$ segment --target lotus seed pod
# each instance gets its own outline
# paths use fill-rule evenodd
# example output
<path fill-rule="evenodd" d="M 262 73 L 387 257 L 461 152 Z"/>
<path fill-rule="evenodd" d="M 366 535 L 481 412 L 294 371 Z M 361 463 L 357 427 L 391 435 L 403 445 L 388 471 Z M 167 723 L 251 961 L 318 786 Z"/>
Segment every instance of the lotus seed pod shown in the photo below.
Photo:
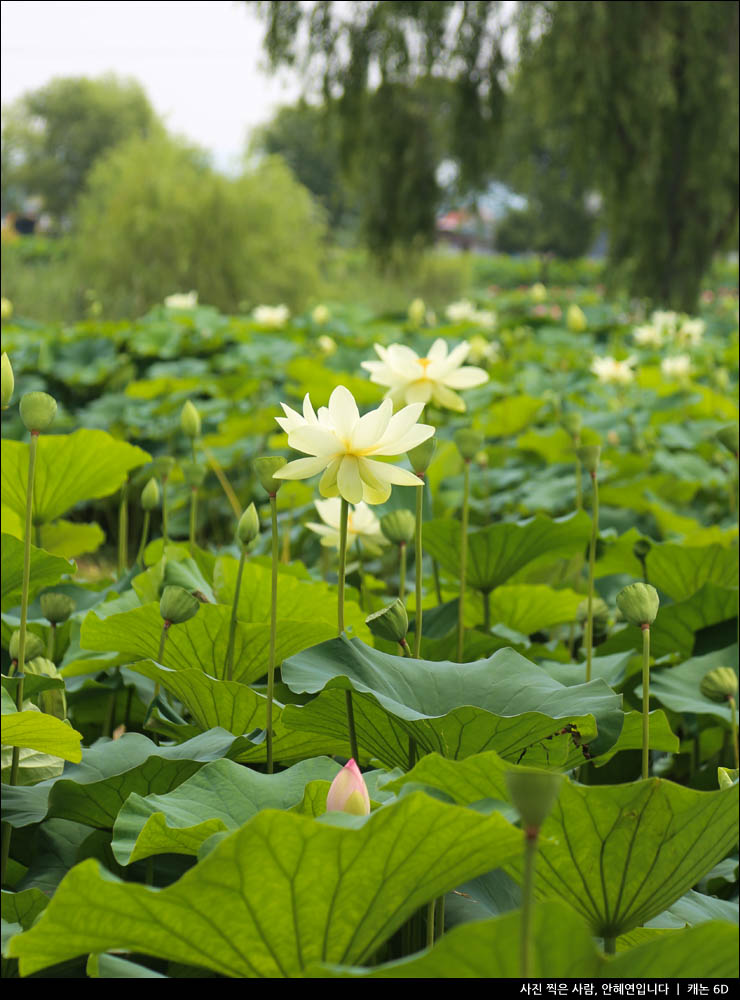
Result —
<path fill-rule="evenodd" d="M 369 815 L 371 808 L 368 791 L 361 773 L 354 759 L 350 759 L 343 769 L 337 774 L 331 785 L 328 793 L 326 806 L 327 812 L 339 811 L 355 815 Z"/>
<path fill-rule="evenodd" d="M 391 542 L 395 544 L 409 544 L 414 537 L 416 523 L 414 513 L 404 508 L 397 510 L 384 515 L 380 520 L 380 525 L 383 535 Z"/>
<path fill-rule="evenodd" d="M 25 644 L 24 659 L 27 661 L 44 654 L 46 648 L 44 643 L 41 638 L 34 633 L 27 631 Z M 12 661 L 18 661 L 19 649 L 20 631 L 16 630 L 11 635 L 9 646 L 9 655 Z"/>
<path fill-rule="evenodd" d="M 174 458 L 167 456 L 159 456 L 154 461 L 152 465 L 152 470 L 155 476 L 160 479 L 166 479 L 172 472 L 176 464 Z"/>
<path fill-rule="evenodd" d="M 184 480 L 187 486 L 194 488 L 200 487 L 203 483 L 206 475 L 206 471 L 205 467 L 197 463 L 190 461 L 181 463 Z"/>
<path fill-rule="evenodd" d="M 740 448 L 738 423 L 736 423 L 720 429 L 717 433 L 717 438 L 724 447 L 733 454 L 737 455 Z"/>
<path fill-rule="evenodd" d="M 14 389 L 14 376 L 11 364 L 7 353 L 3 351 L 0 363 L 0 377 L 1 399 L 2 410 L 8 408 L 11 401 Z"/>
<path fill-rule="evenodd" d="M 596 445 L 590 445 L 586 446 L 581 446 L 575 450 L 586 471 L 592 474 L 596 473 L 598 469 L 600 456 L 600 446 Z"/>
<path fill-rule="evenodd" d="M 158 481 L 154 478 L 150 478 L 141 493 L 141 505 L 143 510 L 147 511 L 151 511 L 157 508 L 160 502 L 160 491 Z"/>
<path fill-rule="evenodd" d="M 573 303 L 569 307 L 566 314 L 567 326 L 572 332 L 581 333 L 587 329 L 588 325 L 587 319 L 583 311 L 577 304 Z"/>
<path fill-rule="evenodd" d="M 603 599 L 595 597 L 592 604 L 593 626 L 595 634 L 602 635 L 607 631 L 609 620 L 609 607 Z M 588 602 L 585 600 L 580 602 L 577 611 L 577 620 L 581 625 L 586 621 L 588 612 Z"/>
<path fill-rule="evenodd" d="M 29 392 L 22 397 L 20 403 L 20 416 L 27 430 L 38 433 L 47 430 L 53 423 L 57 409 L 57 404 L 54 398 L 45 392 Z"/>
<path fill-rule="evenodd" d="M 651 550 L 652 546 L 651 542 L 645 538 L 640 538 L 634 543 L 633 550 L 634 556 L 640 561 L 644 561 Z"/>
<path fill-rule="evenodd" d="M 270 496 L 275 496 L 282 485 L 284 481 L 274 478 L 274 474 L 286 464 L 286 459 L 280 456 L 263 456 L 255 459 L 253 464 L 255 473 L 261 485 Z"/>
<path fill-rule="evenodd" d="M 370 615 L 365 622 L 373 635 L 391 642 L 400 643 L 405 639 L 408 629 L 408 618 L 406 609 L 402 601 L 398 597 L 392 604 Z"/>
<path fill-rule="evenodd" d="M 56 625 L 65 622 L 75 610 L 76 604 L 73 598 L 66 594 L 51 592 L 41 595 L 40 601 L 42 612 L 48 621 Z"/>
<path fill-rule="evenodd" d="M 645 625 L 652 625 L 657 615 L 659 608 L 659 597 L 655 588 L 651 585 L 639 582 L 624 587 L 617 596 L 616 603 L 624 619 L 629 623 L 638 627 Z"/>
<path fill-rule="evenodd" d="M 174 624 L 180 624 L 189 620 L 198 612 L 200 604 L 196 597 L 183 588 L 178 586 L 169 585 L 164 588 L 160 601 L 160 614 L 165 621 Z"/>
<path fill-rule="evenodd" d="M 407 452 L 413 471 L 418 475 L 423 475 L 427 470 L 434 456 L 437 446 L 436 437 L 431 437 L 413 449 Z"/>
<path fill-rule="evenodd" d="M 712 670 L 703 677 L 700 686 L 701 694 L 710 700 L 718 702 L 726 701 L 729 697 L 736 697 L 738 690 L 738 676 L 731 667 L 720 667 Z"/>
<path fill-rule="evenodd" d="M 192 439 L 199 437 L 201 432 L 201 420 L 199 412 L 192 402 L 188 399 L 182 408 L 180 421 L 183 432 Z"/>
<path fill-rule="evenodd" d="M 566 412 L 562 418 L 562 424 L 565 430 L 575 439 L 579 437 L 582 429 L 582 415 L 577 412 Z"/>
<path fill-rule="evenodd" d="M 559 773 L 542 771 L 537 769 L 520 767 L 506 772 L 506 782 L 511 800 L 521 816 L 524 827 L 539 830 L 542 824 L 549 814 L 559 794 L 563 775 Z"/>
<path fill-rule="evenodd" d="M 254 503 L 251 503 L 242 514 L 238 523 L 236 535 L 239 542 L 243 547 L 248 546 L 259 534 L 260 527 L 258 514 Z"/>
<path fill-rule="evenodd" d="M 484 443 L 484 438 L 482 434 L 470 428 L 465 428 L 456 432 L 454 436 L 455 443 L 462 457 L 467 461 L 472 460 L 477 452 L 480 450 Z"/>

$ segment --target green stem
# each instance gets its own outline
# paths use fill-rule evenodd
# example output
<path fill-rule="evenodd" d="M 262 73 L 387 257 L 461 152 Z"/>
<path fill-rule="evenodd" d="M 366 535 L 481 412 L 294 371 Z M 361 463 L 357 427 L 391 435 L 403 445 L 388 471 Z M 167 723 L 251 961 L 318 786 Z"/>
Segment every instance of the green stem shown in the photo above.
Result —
<path fill-rule="evenodd" d="M 55 633 L 56 627 L 55 623 L 50 623 L 50 625 L 47 640 L 47 650 L 46 655 L 48 660 L 54 662 L 55 642 Z"/>
<path fill-rule="evenodd" d="M 189 541 L 191 552 L 194 552 L 196 542 L 195 541 L 196 536 L 197 514 L 198 491 L 197 487 L 191 487 L 191 498 L 189 522 Z"/>
<path fill-rule="evenodd" d="M 578 511 L 582 510 L 583 505 L 582 488 L 582 466 L 581 459 L 576 455 L 576 510 Z"/>
<path fill-rule="evenodd" d="M 435 929 L 435 917 L 436 897 L 427 903 L 426 934 L 426 947 L 432 947 L 434 943 Z"/>
<path fill-rule="evenodd" d="M 266 727 L 267 773 L 273 774 L 273 725 L 272 721 L 273 713 L 275 658 L 277 619 L 278 558 L 278 529 L 276 497 L 273 493 L 270 497 L 272 535 L 271 566 L 271 608 L 267 692 Z"/>
<path fill-rule="evenodd" d="M 436 919 L 435 938 L 438 940 L 444 934 L 445 924 L 445 896 L 441 895 L 437 900 L 436 913 Z"/>
<path fill-rule="evenodd" d="M 162 515 L 163 545 L 163 553 L 169 541 L 168 528 L 168 515 L 167 492 L 168 475 L 164 475 L 162 478 Z"/>
<path fill-rule="evenodd" d="M 136 558 L 136 563 L 144 567 L 144 552 L 147 544 L 150 522 L 150 513 L 147 509 L 144 514 L 144 518 L 142 530 L 142 534 L 140 543 Z"/>
<path fill-rule="evenodd" d="M 234 595 L 225 663 L 225 677 L 230 682 L 233 678 L 233 655 L 237 622 L 237 611 L 242 577 L 246 556 L 246 548 L 242 547 L 239 565 L 237 575 Z"/>
<path fill-rule="evenodd" d="M 344 598 L 347 546 L 347 538 L 349 505 L 347 500 L 342 497 L 340 515 L 340 535 L 338 581 L 338 604 L 337 608 L 338 628 L 338 636 L 342 635 L 344 631 Z M 352 757 L 359 766 L 359 759 L 357 739 L 355 727 L 352 697 L 351 691 L 347 690 L 345 694 L 346 709 L 349 739 Z"/>
<path fill-rule="evenodd" d="M 534 880 L 538 840 L 538 829 L 530 828 L 525 831 L 525 846 L 522 891 L 520 957 L 521 979 L 530 978 L 532 965 L 531 959 L 532 953 L 531 931 L 532 915 L 534 900 Z"/>
<path fill-rule="evenodd" d="M 405 542 L 401 542 L 399 546 L 400 565 L 399 576 L 399 597 L 402 602 L 405 602 L 406 567 L 407 555 L 407 547 Z"/>
<path fill-rule="evenodd" d="M 616 954 L 616 938 L 614 935 L 609 937 L 603 937 L 604 946 L 604 950 L 606 954 Z"/>
<path fill-rule="evenodd" d="M 643 642 L 642 678 L 643 688 L 642 711 L 642 778 L 647 780 L 649 768 L 649 677 L 650 655 L 650 626 L 645 623 L 642 627 Z"/>
<path fill-rule="evenodd" d="M 591 472 L 591 476 L 593 488 L 592 513 L 592 528 L 589 552 L 589 570 L 586 633 L 586 651 L 587 655 L 586 670 L 586 682 L 591 681 L 593 647 L 593 616 L 595 556 L 598 533 L 599 510 L 598 485 L 596 472 Z"/>
<path fill-rule="evenodd" d="M 463 497 L 461 527 L 460 576 L 460 588 L 458 614 L 457 661 L 461 663 L 463 659 L 464 637 L 464 615 L 466 576 L 467 553 L 467 540 L 469 509 L 470 460 L 465 459 L 464 466 Z"/>
<path fill-rule="evenodd" d="M 119 510 L 118 541 L 118 576 L 119 580 L 127 571 L 128 541 L 128 508 L 127 501 L 129 484 L 127 480 L 122 487 L 121 492 Z"/>
<path fill-rule="evenodd" d="M 737 711 L 736 700 L 731 695 L 728 699 L 731 709 L 731 722 L 733 746 L 734 758 L 734 765 L 735 769 L 740 768 L 740 753 L 738 743 L 738 734 Z"/>
<path fill-rule="evenodd" d="M 422 608 L 422 582 L 423 578 L 422 567 L 423 560 L 422 545 L 423 501 L 424 484 L 416 486 L 416 512 L 415 535 L 415 616 L 414 655 L 416 659 L 420 658 L 423 613 Z"/>

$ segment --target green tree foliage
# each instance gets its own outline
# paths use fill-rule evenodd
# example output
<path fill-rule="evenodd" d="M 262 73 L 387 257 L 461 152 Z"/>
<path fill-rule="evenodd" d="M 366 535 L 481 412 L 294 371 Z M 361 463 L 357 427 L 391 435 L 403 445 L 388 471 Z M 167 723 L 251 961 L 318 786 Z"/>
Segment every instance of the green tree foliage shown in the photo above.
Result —
<path fill-rule="evenodd" d="M 201 301 L 234 312 L 240 303 L 283 302 L 296 307 L 314 291 L 318 280 L 324 230 L 321 214 L 307 190 L 296 182 L 287 166 L 279 158 L 267 158 L 258 167 L 233 180 L 213 172 L 201 152 L 161 136 L 150 140 L 134 139 L 100 160 L 92 171 L 86 191 L 79 200 L 74 252 L 82 281 L 98 292 L 107 314 L 125 311 L 141 312 L 173 292 L 197 289 Z"/>
<path fill-rule="evenodd" d="M 25 196 L 41 196 L 46 210 L 56 215 L 65 215 L 70 212 L 94 163 L 105 151 L 134 136 L 149 136 L 160 132 L 162 128 L 141 86 L 133 80 L 125 80 L 109 75 L 98 79 L 76 78 L 57 78 L 39 89 L 25 94 L 3 112 L 2 142 L 3 208 L 19 208 Z"/>
<path fill-rule="evenodd" d="M 737 160 L 738 156 L 738 2 L 645 2 L 531 3 L 520 5 L 524 45 L 519 77 L 536 127 L 543 128 L 554 119 L 561 123 L 567 142 L 569 162 L 580 166 L 602 193 L 610 244 L 611 283 L 624 283 L 632 294 L 690 311 L 695 306 L 702 278 L 716 253 L 732 246 L 737 236 L 738 202 Z"/>

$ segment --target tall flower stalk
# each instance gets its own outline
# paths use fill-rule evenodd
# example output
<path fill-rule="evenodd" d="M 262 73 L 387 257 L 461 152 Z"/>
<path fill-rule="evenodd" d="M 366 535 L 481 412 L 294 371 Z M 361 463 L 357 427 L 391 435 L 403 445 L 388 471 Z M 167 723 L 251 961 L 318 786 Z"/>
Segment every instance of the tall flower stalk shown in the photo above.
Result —
<path fill-rule="evenodd" d="M 144 565 L 144 553 L 147 545 L 150 525 L 151 511 L 157 508 L 160 501 L 160 491 L 159 486 L 155 478 L 150 478 L 142 491 L 141 498 L 141 506 L 144 511 L 144 515 L 141 538 L 135 562 L 143 567 Z"/>
<path fill-rule="evenodd" d="M 457 656 L 458 662 L 462 662 L 464 653 L 464 621 L 467 563 L 467 542 L 469 518 L 470 464 L 476 453 L 481 449 L 483 442 L 482 435 L 470 429 L 465 429 L 457 432 L 455 436 L 455 442 L 463 459 L 463 492 L 461 518 L 460 564 L 459 574 L 460 578 L 460 589 L 458 611 Z"/>
<path fill-rule="evenodd" d="M 641 582 L 628 585 L 619 592 L 616 599 L 617 606 L 624 618 L 629 624 L 639 627 L 642 631 L 642 777 L 647 780 L 649 772 L 649 679 L 650 657 L 650 628 L 657 615 L 659 607 L 659 595 L 653 586 Z"/>
<path fill-rule="evenodd" d="M 347 533 L 349 509 L 348 501 L 342 497 L 340 517 L 340 537 L 338 575 L 338 603 L 337 607 L 338 633 L 341 637 L 344 631 L 344 603 L 347 545 Z M 349 739 L 352 757 L 355 761 L 359 760 L 358 746 L 354 718 L 352 694 L 348 689 L 345 694 L 346 709 Z"/>
<path fill-rule="evenodd" d="M 238 606 L 243 573 L 248 547 L 259 534 L 259 519 L 253 502 L 245 511 L 238 522 L 236 534 L 241 551 L 235 586 L 225 663 L 225 676 L 228 681 L 233 680 L 233 659 L 236 629 L 238 618 Z"/>
<path fill-rule="evenodd" d="M 414 639 L 414 657 L 419 660 L 421 651 L 423 614 L 423 557 L 422 538 L 424 485 L 426 474 L 433 458 L 436 447 L 436 440 L 432 437 L 407 453 L 415 474 L 421 482 L 416 488 L 415 531 L 415 616 Z"/>
<path fill-rule="evenodd" d="M 129 481 L 127 477 L 121 489 L 119 508 L 118 539 L 118 579 L 122 578 L 128 569 L 128 503 Z"/>

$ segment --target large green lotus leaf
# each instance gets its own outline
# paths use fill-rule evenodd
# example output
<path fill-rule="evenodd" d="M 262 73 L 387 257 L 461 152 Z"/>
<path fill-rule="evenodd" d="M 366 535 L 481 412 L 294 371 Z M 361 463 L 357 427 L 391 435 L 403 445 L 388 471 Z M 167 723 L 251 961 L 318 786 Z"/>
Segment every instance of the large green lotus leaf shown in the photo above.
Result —
<path fill-rule="evenodd" d="M 222 605 L 202 604 L 197 614 L 188 621 L 169 628 L 161 663 L 173 670 L 198 669 L 216 678 L 225 677 L 225 664 L 232 608 Z M 100 620 L 94 612 L 87 615 L 82 625 L 80 640 L 84 648 L 101 651 L 123 651 L 131 654 L 131 659 L 150 658 L 157 659 L 163 624 L 158 603 L 150 603 L 141 607 Z M 267 674 L 269 654 L 269 624 L 236 622 L 233 668 L 234 679 L 247 684 Z M 319 621 L 281 621 L 277 632 L 276 663 L 293 654 L 328 638 L 336 632 L 336 627 Z"/>
<path fill-rule="evenodd" d="M 477 921 L 450 930 L 433 947 L 408 958 L 367 969 L 333 966 L 317 966 L 308 970 L 307 978 L 410 978 L 427 979 L 498 978 L 520 978 L 520 912 L 516 911 L 496 918 Z M 581 916 L 563 902 L 545 902 L 534 907 L 532 919 L 531 977 L 552 979 L 559 978 L 590 979 L 598 977 L 605 963 L 595 944 L 590 930 Z"/>
<path fill-rule="evenodd" d="M 96 552 L 105 540 L 105 533 L 97 523 L 88 524 L 68 521 L 62 519 L 50 524 L 44 524 L 40 526 L 40 539 L 42 547 L 47 551 L 59 556 L 68 558 Z"/>
<path fill-rule="evenodd" d="M 7 534 L 2 534 L 1 606 L 3 611 L 7 610 L 20 604 L 23 578 L 24 543 L 19 539 Z M 31 602 L 40 591 L 59 582 L 64 575 L 75 572 L 75 564 L 32 545 L 30 577 L 29 599 Z"/>
<path fill-rule="evenodd" d="M 236 829 L 262 809 L 287 809 L 302 802 L 307 783 L 321 779 L 331 782 L 341 767 L 325 756 L 304 761 L 276 774 L 261 774 L 225 758 L 208 764 L 173 791 L 163 795 L 130 795 L 117 817 L 113 833 L 113 852 L 119 864 L 126 865 L 155 854 L 172 853 L 197 855 L 202 844 L 216 832 Z"/>
<path fill-rule="evenodd" d="M 82 758 L 82 751 L 80 745 L 83 736 L 66 723 L 55 717 L 39 711 L 22 711 L 4 715 L 2 727 L 2 739 L 3 745 L 14 747 L 29 748 L 73 762 L 79 762 Z"/>
<path fill-rule="evenodd" d="M 286 370 L 289 381 L 285 390 L 300 400 L 309 391 L 314 402 L 321 401 L 316 405 L 324 405 L 333 390 L 340 385 L 345 386 L 353 395 L 359 406 L 377 406 L 380 395 L 379 388 L 365 378 L 346 372 L 335 370 L 327 366 L 325 362 L 314 358 L 298 357 L 288 363 Z"/>
<path fill-rule="evenodd" d="M 642 748 L 642 713 L 638 711 L 631 711 L 625 715 L 623 728 L 616 743 L 609 751 L 593 760 L 596 766 L 601 766 L 609 761 L 617 753 L 623 750 L 633 750 Z M 670 723 L 662 710 L 654 710 L 649 713 L 649 735 L 648 746 L 652 750 L 674 753 L 679 752 L 680 746 L 679 738 L 671 730 Z"/>
<path fill-rule="evenodd" d="M 537 430 L 532 430 L 517 439 L 516 445 L 519 450 L 536 453 L 548 463 L 570 463 L 575 465 L 575 456 L 573 440 L 572 436 L 562 428 L 558 428 L 545 432 Z M 589 428 L 584 428 L 582 435 L 582 443 L 587 445 L 600 443 L 600 436 Z"/>
<path fill-rule="evenodd" d="M 335 824 L 287 812 L 264 810 L 220 843 L 179 881 L 160 891 L 114 880 L 89 859 L 68 873 L 43 915 L 31 930 L 14 938 L 9 951 L 20 960 L 20 975 L 27 975 L 72 957 L 117 948 L 197 964 L 235 978 L 295 977 L 317 962 L 354 964 L 366 960 L 420 905 L 488 869 L 505 864 L 521 851 L 521 834 L 497 813 L 487 816 L 414 793 L 365 817 L 342 817 Z"/>
<path fill-rule="evenodd" d="M 738 588 L 738 555 L 736 547 L 728 547 L 717 544 L 693 547 L 671 543 L 660 543 L 653 545 L 646 558 L 647 573 L 650 583 L 677 602 L 687 600 L 707 582 L 722 588 Z"/>
<path fill-rule="evenodd" d="M 158 682 L 181 702 L 191 714 L 197 727 L 204 731 L 220 726 L 238 737 L 266 726 L 266 697 L 244 684 L 217 680 L 196 669 L 186 670 L 171 670 L 149 660 L 132 664 L 131 669 Z M 282 719 L 283 706 L 276 702 L 273 705 L 273 749 L 275 759 L 284 762 L 298 760 L 314 755 L 348 755 L 349 744 L 342 732 L 330 737 L 314 735 L 310 740 L 302 733 L 292 733 Z M 254 743 L 244 743 L 236 759 L 244 762 L 260 762 L 266 760 L 266 748 L 263 732 Z"/>
<path fill-rule="evenodd" d="M 602 977 L 610 979 L 643 979 L 666 978 L 688 979 L 707 978 L 738 978 L 738 968 L 737 927 L 730 923 L 713 921 L 699 926 L 665 933 L 646 943 L 622 952 L 606 966 Z"/>
<path fill-rule="evenodd" d="M 502 624 L 521 633 L 525 636 L 554 625 L 574 621 L 584 596 L 568 588 L 557 590 L 547 585 L 531 584 L 500 586 L 490 595 L 490 619 L 493 624 Z M 483 597 L 478 593 L 466 593 L 465 626 L 479 625 L 483 620 Z"/>
<path fill-rule="evenodd" d="M 624 507 L 635 513 L 651 513 L 656 505 L 655 497 L 683 506 L 689 504 L 702 485 L 699 481 L 681 480 L 671 474 L 659 473 L 634 479 L 628 482 L 606 483 L 599 488 L 601 506 Z"/>
<path fill-rule="evenodd" d="M 464 757 L 491 748 L 511 760 L 527 752 L 530 763 L 539 743 L 563 728 L 564 723 L 574 724 L 593 753 L 606 752 L 616 740 L 622 725 L 621 699 L 600 680 L 567 688 L 531 662 L 510 649 L 499 650 L 488 659 L 465 664 L 408 659 L 387 654 L 342 636 L 287 659 L 283 665 L 282 678 L 295 693 L 323 693 L 304 707 L 286 706 L 283 717 L 289 728 L 335 735 L 347 733 L 343 691 L 354 690 L 355 717 L 360 748 L 391 766 L 404 766 L 408 758 L 408 738 L 413 735 L 423 752 L 439 752 L 445 756 Z M 554 742 L 538 749 L 543 763 L 552 752 L 556 766 L 564 766 L 571 758 L 567 751 L 558 758 L 558 744 Z M 582 753 L 567 737 L 560 749 L 570 746 L 573 761 L 583 760 Z"/>
<path fill-rule="evenodd" d="M 108 496 L 118 490 L 125 481 L 130 470 L 151 461 L 151 456 L 141 449 L 118 440 L 102 430 L 80 429 L 68 435 L 43 435 L 39 437 L 34 492 L 34 522 L 39 523 L 54 521 L 79 502 Z M 2 453 L 2 484 L 3 502 L 23 517 L 25 510 L 29 446 L 22 442 L 3 440 L 1 445 Z"/>
<path fill-rule="evenodd" d="M 526 395 L 508 397 L 491 404 L 485 409 L 483 428 L 487 438 L 506 437 L 518 433 L 533 422 L 536 416 L 544 405 L 543 400 Z"/>
<path fill-rule="evenodd" d="M 738 596 L 736 590 L 721 588 L 707 582 L 691 598 L 674 604 L 661 606 L 651 630 L 650 645 L 651 655 L 656 659 L 676 652 L 685 657 L 689 657 L 693 651 L 696 631 L 736 617 Z M 642 635 L 640 629 L 628 626 L 607 639 L 599 648 L 600 655 L 605 655 L 629 649 L 640 650 L 642 646 Z"/>
<path fill-rule="evenodd" d="M 15 785 L 33 785 L 50 778 L 58 777 L 62 773 L 65 761 L 61 758 L 39 752 L 31 749 L 20 748 Z M 2 768 L 1 773 L 2 783 L 10 784 L 12 770 L 12 761 L 14 752 L 12 748 L 4 747 L 1 753 Z"/>
<path fill-rule="evenodd" d="M 205 763 L 221 757 L 230 752 L 235 743 L 234 736 L 223 730 L 214 729 L 177 746 L 159 748 L 148 738 L 140 734 L 128 733 L 114 741 L 101 742 L 83 751 L 80 765 L 66 768 L 60 777 L 33 786 L 3 789 L 3 818 L 16 827 L 22 827 L 54 817 L 101 828 L 112 828 L 116 815 L 129 794 L 166 793 L 187 779 Z"/>
<path fill-rule="evenodd" d="M 617 688 L 624 681 L 628 663 L 633 655 L 632 650 L 607 656 L 595 656 L 592 660 L 592 678 L 601 678 L 612 688 Z M 569 685 L 580 684 L 584 682 L 586 674 L 586 662 L 576 664 L 569 662 L 561 662 L 553 660 L 540 660 L 539 665 L 562 684 Z"/>
<path fill-rule="evenodd" d="M 32 926 L 36 918 L 46 907 L 49 901 L 49 897 L 35 887 L 18 892 L 2 891 L 2 921 L 19 924 L 24 930 Z"/>
<path fill-rule="evenodd" d="M 306 582 L 283 574 L 279 577 L 277 608 L 278 619 L 317 623 L 328 623 L 336 628 L 337 616 L 337 589 L 322 582 Z M 238 618 L 244 622 L 270 622 L 271 569 L 256 563 L 247 563 L 243 574 L 238 607 Z M 239 561 L 232 557 L 222 557 L 217 561 L 214 576 L 214 590 L 219 602 L 232 607 Z M 370 634 L 365 623 L 366 615 L 355 601 L 345 600 L 345 624 L 351 626 L 358 637 L 369 638 Z"/>
<path fill-rule="evenodd" d="M 738 924 L 739 920 L 737 901 L 722 899 L 690 890 L 657 917 L 650 921 L 650 928 L 682 928 L 687 925 L 694 926 L 715 920 Z"/>
<path fill-rule="evenodd" d="M 523 567 L 536 560 L 540 563 L 546 556 L 550 561 L 582 551 L 590 538 L 591 524 L 589 516 L 582 511 L 563 518 L 553 520 L 541 515 L 522 523 L 502 523 L 468 533 L 467 581 L 469 586 L 482 591 L 491 591 L 504 583 Z M 459 573 L 460 559 L 460 523 L 453 520 L 435 520 L 424 525 L 424 549 L 432 555 L 446 571 L 455 576 Z"/>
<path fill-rule="evenodd" d="M 686 712 L 719 717 L 729 724 L 732 720 L 731 708 L 726 701 L 716 702 L 707 698 L 701 693 L 700 686 L 703 677 L 712 670 L 718 667 L 737 667 L 738 659 L 738 645 L 734 645 L 699 657 L 694 657 L 675 667 L 651 671 L 650 684 L 650 695 L 655 697 L 670 710 L 681 713 Z M 636 689 L 637 696 L 642 697 L 642 684 Z"/>

